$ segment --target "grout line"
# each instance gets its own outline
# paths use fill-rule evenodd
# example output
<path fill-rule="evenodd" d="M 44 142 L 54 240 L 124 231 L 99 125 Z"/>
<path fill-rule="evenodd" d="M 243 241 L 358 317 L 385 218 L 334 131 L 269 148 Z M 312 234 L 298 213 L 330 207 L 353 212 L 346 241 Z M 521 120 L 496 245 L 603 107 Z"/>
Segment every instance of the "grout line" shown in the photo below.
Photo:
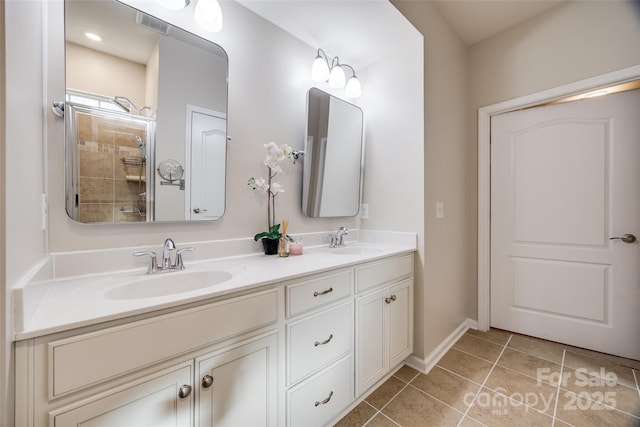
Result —
<path fill-rule="evenodd" d="M 632 371 L 636 385 L 636 388 L 638 392 L 638 393 L 640 397 L 640 387 L 638 379 L 636 375 L 636 369 L 632 370 Z"/>
<path fill-rule="evenodd" d="M 442 370 L 447 372 L 451 374 L 461 378 L 474 384 L 481 386 L 481 383 L 477 382 L 466 377 L 462 375 L 448 369 L 439 365 L 437 365 L 433 368 L 437 367 Z"/>
<path fill-rule="evenodd" d="M 418 388 L 418 387 L 414 386 L 411 384 L 409 384 L 410 387 L 422 394 L 446 406 L 458 413 L 464 416 L 464 413 L 458 409 L 451 405 L 446 402 L 445 402 L 425 391 Z"/>
<path fill-rule="evenodd" d="M 564 369 L 565 363 L 566 350 L 563 350 L 562 360 L 559 379 L 558 378 L 558 383 L 556 392 L 556 396 L 553 414 L 552 421 L 552 427 L 554 427 L 557 419 L 557 412 L 559 401 L 559 396 L 561 387 L 563 380 Z"/>
<path fill-rule="evenodd" d="M 487 359 L 481 357 L 475 354 L 470 353 L 465 351 L 458 348 L 452 347 L 452 349 L 453 349 L 460 352 L 465 354 L 476 358 L 489 363 L 493 364 L 496 362 L 493 362 Z"/>
<path fill-rule="evenodd" d="M 490 370 L 487 374 L 483 382 L 471 402 L 466 409 L 462 418 L 456 427 L 460 427 L 462 422 L 468 415 L 469 410 L 473 405 L 484 386 L 488 380 L 496 365 L 498 361 L 505 351 L 510 341 L 514 334 L 512 334 L 504 345 L 500 353 L 493 364 Z"/>

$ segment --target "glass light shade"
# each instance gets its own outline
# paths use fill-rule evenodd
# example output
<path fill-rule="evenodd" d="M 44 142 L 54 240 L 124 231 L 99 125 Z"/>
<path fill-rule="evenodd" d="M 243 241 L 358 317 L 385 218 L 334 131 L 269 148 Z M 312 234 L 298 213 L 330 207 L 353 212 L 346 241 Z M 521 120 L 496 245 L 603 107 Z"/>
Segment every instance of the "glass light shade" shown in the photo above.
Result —
<path fill-rule="evenodd" d="M 312 81 L 316 82 L 320 82 L 327 81 L 329 77 L 330 72 L 326 61 L 319 55 L 318 55 L 314 61 L 312 65 Z"/>
<path fill-rule="evenodd" d="M 328 83 L 331 88 L 341 88 L 345 86 L 346 81 L 346 77 L 344 71 L 340 65 L 335 65 L 331 70 Z"/>
<path fill-rule="evenodd" d="M 167 9 L 174 10 L 180 10 L 187 6 L 189 4 L 189 0 L 156 0 L 157 3 L 163 7 Z"/>
<path fill-rule="evenodd" d="M 358 78 L 354 76 L 349 79 L 349 80 L 346 85 L 345 91 L 345 95 L 349 98 L 357 98 L 362 95 L 362 90 L 361 85 Z"/>
<path fill-rule="evenodd" d="M 223 26 L 223 19 L 220 5 L 217 0 L 198 0 L 194 14 L 194 19 L 199 26 L 206 31 L 211 32 L 219 32 Z"/>

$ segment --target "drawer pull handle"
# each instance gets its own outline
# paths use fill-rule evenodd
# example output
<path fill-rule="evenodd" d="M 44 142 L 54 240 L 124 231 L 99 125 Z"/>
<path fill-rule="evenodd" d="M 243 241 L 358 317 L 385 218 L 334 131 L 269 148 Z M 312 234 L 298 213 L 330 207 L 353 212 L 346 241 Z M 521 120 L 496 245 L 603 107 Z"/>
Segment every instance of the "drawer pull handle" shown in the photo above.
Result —
<path fill-rule="evenodd" d="M 397 298 L 396 295 L 391 295 L 390 297 L 386 297 L 385 300 L 386 303 L 389 304 L 393 301 L 396 301 Z"/>
<path fill-rule="evenodd" d="M 316 347 L 322 345 L 328 344 L 332 339 L 333 338 L 333 334 L 331 334 L 327 339 L 321 342 L 317 341 L 315 341 L 314 346 Z"/>
<path fill-rule="evenodd" d="M 332 287 L 328 289 L 320 292 L 314 292 L 313 296 L 315 297 L 327 294 L 333 292 L 333 288 Z"/>
<path fill-rule="evenodd" d="M 214 378 L 213 377 L 209 375 L 206 375 L 202 378 L 201 383 L 202 387 L 204 388 L 208 388 L 213 384 L 214 380 Z"/>
<path fill-rule="evenodd" d="M 190 385 L 188 385 L 184 384 L 186 385 L 182 385 L 179 389 L 178 397 L 182 399 L 187 397 L 191 394 L 192 388 Z"/>
<path fill-rule="evenodd" d="M 315 404 L 316 407 L 320 405 L 323 405 L 329 402 L 331 399 L 333 395 L 333 391 L 331 391 L 328 397 L 322 401 L 316 401 Z"/>

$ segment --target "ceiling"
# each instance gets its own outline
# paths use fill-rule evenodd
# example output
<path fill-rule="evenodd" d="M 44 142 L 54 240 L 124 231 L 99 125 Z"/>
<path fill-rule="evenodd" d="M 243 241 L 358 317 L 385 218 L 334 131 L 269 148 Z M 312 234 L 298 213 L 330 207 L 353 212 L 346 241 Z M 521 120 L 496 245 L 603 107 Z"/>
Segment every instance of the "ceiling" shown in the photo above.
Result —
<path fill-rule="evenodd" d="M 470 46 L 531 18 L 563 3 L 568 0 L 426 0 L 434 2 L 435 6 L 452 27 L 466 45 Z"/>

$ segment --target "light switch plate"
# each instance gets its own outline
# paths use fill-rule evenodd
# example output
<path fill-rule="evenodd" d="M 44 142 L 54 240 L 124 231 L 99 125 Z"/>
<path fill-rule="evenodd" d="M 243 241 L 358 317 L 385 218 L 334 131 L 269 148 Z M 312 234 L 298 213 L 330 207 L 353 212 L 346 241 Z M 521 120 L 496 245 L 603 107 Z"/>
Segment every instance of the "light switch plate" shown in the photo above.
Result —
<path fill-rule="evenodd" d="M 361 204 L 360 207 L 360 217 L 363 219 L 368 219 L 369 215 L 369 205 L 367 204 Z"/>

